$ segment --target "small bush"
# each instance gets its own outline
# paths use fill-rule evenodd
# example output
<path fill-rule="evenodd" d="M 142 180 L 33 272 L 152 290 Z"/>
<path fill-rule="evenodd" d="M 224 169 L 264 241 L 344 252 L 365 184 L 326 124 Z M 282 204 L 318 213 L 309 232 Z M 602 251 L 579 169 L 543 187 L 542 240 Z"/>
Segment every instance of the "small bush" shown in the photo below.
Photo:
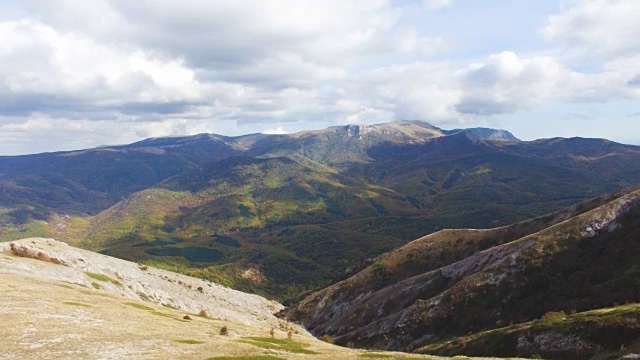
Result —
<path fill-rule="evenodd" d="M 91 305 L 89 305 L 81 303 L 70 301 L 65 301 L 67 302 L 62 302 L 66 305 L 76 306 L 83 307 L 91 307 Z"/>
<path fill-rule="evenodd" d="M 185 344 L 193 344 L 191 345 L 200 344 L 204 344 L 204 342 L 202 341 L 193 340 L 187 339 L 183 340 L 181 339 L 179 340 L 174 340 L 175 342 Z"/>
<path fill-rule="evenodd" d="M 228 334 L 228 329 L 226 325 L 224 326 L 222 326 L 219 333 L 220 335 L 227 336 Z"/>
<path fill-rule="evenodd" d="M 565 312 L 561 310 L 562 311 L 550 311 L 544 314 L 542 318 L 544 320 L 552 320 L 565 319 L 567 316 Z"/>
<path fill-rule="evenodd" d="M 392 357 L 391 355 L 376 353 L 362 353 L 364 354 L 360 354 L 359 357 L 364 358 L 385 359 L 388 359 Z"/>
<path fill-rule="evenodd" d="M 334 344 L 334 340 L 329 334 L 325 334 L 320 337 L 321 342 L 322 341 L 330 344 Z"/>
<path fill-rule="evenodd" d="M 89 277 L 102 282 L 110 282 L 116 285 L 123 285 L 117 280 L 113 279 L 108 276 L 101 274 L 85 271 L 85 274 Z"/>
<path fill-rule="evenodd" d="M 206 309 L 201 309 L 199 313 L 199 316 L 207 318 L 209 317 L 208 313 Z"/>

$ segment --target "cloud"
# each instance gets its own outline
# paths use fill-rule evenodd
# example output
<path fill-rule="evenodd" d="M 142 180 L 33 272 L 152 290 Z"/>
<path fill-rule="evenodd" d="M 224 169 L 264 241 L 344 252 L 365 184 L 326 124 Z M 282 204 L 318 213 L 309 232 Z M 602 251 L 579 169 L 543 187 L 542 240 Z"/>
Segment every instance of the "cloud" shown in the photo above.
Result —
<path fill-rule="evenodd" d="M 0 114 L 7 116 L 35 112 L 46 113 L 54 117 L 73 119 L 135 118 L 147 121 L 171 115 L 193 118 L 235 119 L 241 122 L 268 122 L 273 119 L 294 118 L 305 119 L 317 118 L 324 108 L 329 108 L 328 114 L 334 113 L 327 101 L 334 101 L 334 92 L 349 76 L 350 69 L 376 57 L 432 53 L 442 46 L 443 39 L 423 37 L 414 28 L 399 24 L 401 11 L 382 0 L 359 2 L 329 1 L 325 2 L 272 0 L 261 2 L 258 10 L 252 1 L 223 2 L 191 1 L 187 4 L 172 1 L 138 2 L 97 0 L 91 2 L 63 0 L 54 4 L 47 1 L 32 0 L 27 3 L 33 19 L 0 22 L 0 31 L 7 40 L 0 45 L 0 61 L 5 65 L 0 71 Z M 282 96 L 288 96 L 299 102 L 293 103 Z"/>
<path fill-rule="evenodd" d="M 421 62 L 405 65 L 378 69 L 358 81 L 362 99 L 372 99 L 370 106 L 385 109 L 392 112 L 395 117 L 407 119 L 421 119 L 438 124 L 457 124 L 482 116 L 510 113 L 538 107 L 559 93 L 564 80 L 571 72 L 563 67 L 553 58 L 544 56 L 522 57 L 512 52 L 502 52 L 465 66 L 457 66 L 450 62 L 429 63 Z"/>
<path fill-rule="evenodd" d="M 560 12 L 549 17 L 546 24 L 542 30 L 543 35 L 548 39 L 559 42 L 568 49 L 584 57 L 598 56 L 604 59 L 609 59 L 636 54 L 640 51 L 640 29 L 637 25 L 637 20 L 640 16 L 640 2 L 636 1 L 612 0 L 591 0 L 587 1 L 577 1 L 566 7 Z"/>
<path fill-rule="evenodd" d="M 282 127 L 276 127 L 278 128 L 273 128 L 267 129 L 262 131 L 263 134 L 287 134 L 288 132 Z"/>
<path fill-rule="evenodd" d="M 559 86 L 558 80 L 563 76 L 566 71 L 554 58 L 537 56 L 528 58 L 523 58 L 512 52 L 503 52 L 498 54 L 491 55 L 484 63 L 471 65 L 468 69 L 462 70 L 461 77 L 464 94 L 456 106 L 456 110 L 464 114 L 488 115 L 509 113 L 538 106 L 548 100 L 557 90 Z"/>
<path fill-rule="evenodd" d="M 635 83 L 640 65 L 640 57 L 605 64 L 603 72 L 587 73 L 579 72 L 564 65 L 557 58 L 547 55 L 522 55 L 506 51 L 486 57 L 468 65 L 457 65 L 451 62 L 421 62 L 380 68 L 355 81 L 358 88 L 350 92 L 358 95 L 358 101 L 371 107 L 391 112 L 395 118 L 420 119 L 441 125 L 462 123 L 482 117 L 533 110 L 553 102 L 605 102 L 620 99 L 640 99 L 640 88 Z"/>
<path fill-rule="evenodd" d="M 4 64 L 0 71 L 0 92 L 5 104 L 4 113 L 12 113 L 30 108 L 34 111 L 61 111 L 66 103 L 67 110 L 85 112 L 93 108 L 114 108 L 124 104 L 156 102 L 160 103 L 191 102 L 200 100 L 211 88 L 195 80 L 193 71 L 185 67 L 180 60 L 158 58 L 139 50 L 105 46 L 85 37 L 72 34 L 63 34 L 44 24 L 29 20 L 0 22 L 0 32 L 12 41 L 0 43 L 0 61 Z"/>
<path fill-rule="evenodd" d="M 453 4 L 453 0 L 423 0 L 423 5 L 428 9 L 433 9 L 437 10 L 443 8 L 451 6 Z"/>
<path fill-rule="evenodd" d="M 454 3 L 450 0 L 399 1 L 281 0 L 218 2 L 191 0 L 186 1 L 64 0 L 56 1 L 32 0 L 19 3 L 25 18 L 0 21 L 0 132 L 5 131 L 3 146 L 32 148 L 29 138 L 48 134 L 64 140 L 49 139 L 51 146 L 84 146 L 132 141 L 143 137 L 215 132 L 232 135 L 274 130 L 294 131 L 347 123 L 371 123 L 399 119 L 419 119 L 443 126 L 488 119 L 498 115 L 534 110 L 555 102 L 600 102 L 640 98 L 640 34 L 634 24 L 639 6 L 630 1 L 605 1 L 573 2 L 548 18 L 541 31 L 551 48 L 525 51 L 486 47 L 470 55 L 456 47 L 456 35 L 437 31 L 437 21 L 426 25 L 414 19 L 456 15 L 451 11 L 436 13 Z"/>
<path fill-rule="evenodd" d="M 182 2 L 161 0 L 152 2 L 142 1 L 134 2 L 119 0 L 97 0 L 90 5 L 77 0 L 62 0 L 55 4 L 45 1 L 31 1 L 31 8 L 44 22 L 64 31 L 87 33 L 103 42 L 123 44 L 151 49 L 184 58 L 189 66 L 195 68 L 219 68 L 232 69 L 262 63 L 275 56 L 290 55 L 319 66 L 333 66 L 349 64 L 363 57 L 392 53 L 396 51 L 394 37 L 389 34 L 398 24 L 402 12 L 383 0 L 359 1 L 346 1 L 332 0 L 319 2 L 311 0 L 290 1 L 280 0 L 264 0 L 257 7 L 254 1 L 242 0 L 230 2 L 190 1 L 186 4 Z M 99 18 L 97 26 L 92 26 L 87 19 Z"/>
<path fill-rule="evenodd" d="M 456 68 L 448 62 L 434 63 L 420 62 L 406 65 L 397 65 L 375 70 L 355 82 L 358 86 L 358 90 L 352 92 L 359 94 L 360 102 L 367 104 L 369 108 L 376 109 L 393 114 L 393 117 L 405 119 L 421 119 L 436 123 L 454 121 L 458 116 L 454 108 L 461 95 L 461 91 L 455 76 Z"/>
<path fill-rule="evenodd" d="M 53 118 L 46 114 L 34 113 L 27 119 L 5 119 L 0 125 L 0 141 L 3 145 L 3 153 L 8 154 L 19 154 L 24 153 L 24 149 L 30 149 L 30 152 L 41 152 L 54 150 L 70 150 L 88 148 L 98 145 L 130 143 L 143 138 L 172 135 L 177 135 L 176 130 L 184 130 L 184 122 L 173 120 L 166 120 L 151 122 L 130 122 L 126 121 L 73 119 Z M 40 141 L 33 141 L 36 137 Z"/>

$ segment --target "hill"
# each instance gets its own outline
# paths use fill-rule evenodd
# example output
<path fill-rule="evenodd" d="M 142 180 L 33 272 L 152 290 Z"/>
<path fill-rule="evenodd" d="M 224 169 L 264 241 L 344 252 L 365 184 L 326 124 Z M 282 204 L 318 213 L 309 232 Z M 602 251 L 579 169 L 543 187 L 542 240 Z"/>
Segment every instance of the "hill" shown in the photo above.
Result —
<path fill-rule="evenodd" d="M 438 354 L 521 356 L 541 355 L 546 358 L 565 359 L 587 359 L 609 353 L 619 355 L 640 347 L 640 277 L 637 260 L 640 253 L 640 187 L 613 195 L 597 198 L 549 215 L 504 227 L 486 230 L 444 230 L 419 239 L 379 257 L 357 274 L 311 295 L 283 313 L 288 319 L 300 321 L 315 335 L 330 334 L 340 343 L 352 342 L 357 345 L 382 349 L 399 349 Z"/>
<path fill-rule="evenodd" d="M 529 219 L 640 182 L 640 148 L 596 139 L 553 139 L 523 142 L 503 130 L 481 129 L 443 130 L 419 121 L 401 121 L 375 125 L 350 125 L 286 135 L 249 135 L 235 138 L 204 134 L 191 137 L 152 139 L 128 145 L 72 152 L 0 158 L 0 241 L 33 236 L 52 237 L 91 250 L 224 283 L 229 286 L 283 300 L 297 299 L 304 292 L 321 288 L 355 273 L 377 256 L 421 236 L 449 228 L 491 228 Z"/>
<path fill-rule="evenodd" d="M 315 339 L 298 326 L 275 318 L 272 313 L 282 306 L 254 295 L 244 294 L 213 283 L 81 250 L 50 239 L 33 238 L 0 244 L 0 300 L 2 304 L 2 326 L 0 330 L 1 359 L 37 359 L 41 358 L 74 359 L 232 359 L 240 360 L 401 358 L 406 359 L 443 360 L 447 358 L 341 348 Z M 287 329 L 292 329 L 291 339 L 287 339 Z M 270 328 L 274 326 L 274 338 L 270 336 Z"/>

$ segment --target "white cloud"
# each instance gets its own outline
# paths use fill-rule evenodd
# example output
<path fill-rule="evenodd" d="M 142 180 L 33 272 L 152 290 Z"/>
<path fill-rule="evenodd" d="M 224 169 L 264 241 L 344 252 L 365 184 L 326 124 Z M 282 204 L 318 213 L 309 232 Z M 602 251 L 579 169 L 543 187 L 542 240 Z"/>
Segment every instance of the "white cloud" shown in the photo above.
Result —
<path fill-rule="evenodd" d="M 262 131 L 263 134 L 286 134 L 288 133 L 282 126 L 275 128 L 270 128 Z"/>
<path fill-rule="evenodd" d="M 423 0 L 423 2 L 424 6 L 428 9 L 435 9 L 435 10 L 451 6 L 453 2 L 453 0 Z"/>
<path fill-rule="evenodd" d="M 488 57 L 476 63 L 465 66 L 455 66 L 452 62 L 430 63 L 422 62 L 379 69 L 358 82 L 361 86 L 360 91 L 363 99 L 376 99 L 378 103 L 371 102 L 371 106 L 390 110 L 397 117 L 407 119 L 421 119 L 437 124 L 451 124 L 464 122 L 478 116 L 501 114 L 534 108 L 557 96 L 563 86 L 569 86 L 564 80 L 572 73 L 550 57 L 521 57 L 512 52 L 502 52 Z"/>
<path fill-rule="evenodd" d="M 13 41 L 0 42 L 0 62 L 4 63 L 0 71 L 0 86 L 4 91 L 4 95 L 23 100 L 51 99 L 55 98 L 71 100 L 76 107 L 80 103 L 102 106 L 118 106 L 125 103 L 146 102 L 171 102 L 192 101 L 202 98 L 206 88 L 194 79 L 193 71 L 185 67 L 179 59 L 167 59 L 155 58 L 143 51 L 105 46 L 85 37 L 73 34 L 61 34 L 49 26 L 30 20 L 0 23 L 0 34 Z M 46 105 L 33 103 L 34 107 Z"/>
<path fill-rule="evenodd" d="M 34 152 L 39 152 L 55 150 L 68 150 L 90 148 L 99 145 L 108 145 L 130 143 L 143 138 L 173 135 L 179 135 L 174 132 L 187 122 L 176 120 L 164 120 L 157 122 L 136 122 L 104 120 L 73 119 L 53 118 L 45 114 L 35 113 L 25 120 L 21 118 L 19 122 L 9 122 L 5 119 L 4 123 L 0 123 L 0 141 L 3 145 L 3 152 L 9 154 L 21 154 L 27 148 Z M 34 137 L 40 141 L 33 141 Z"/>
<path fill-rule="evenodd" d="M 460 123 L 486 116 L 513 113 L 524 110 L 532 110 L 551 102 L 603 102 L 623 98 L 640 98 L 640 87 L 633 81 L 640 78 L 640 57 L 623 61 L 607 63 L 603 72 L 581 73 L 562 65 L 558 59 L 547 55 L 522 56 L 512 52 L 500 52 L 469 65 L 457 66 L 450 62 L 432 63 L 422 62 L 381 68 L 357 80 L 358 90 L 351 92 L 358 94 L 361 102 L 373 108 L 390 111 L 395 118 L 420 119 L 442 125 Z"/>
<path fill-rule="evenodd" d="M 9 115 L 45 112 L 55 117 L 66 118 L 158 120 L 172 115 L 194 118 L 234 119 L 244 123 L 290 118 L 308 119 L 335 114 L 340 110 L 326 102 L 333 102 L 333 92 L 349 75 L 350 68 L 375 57 L 397 54 L 427 54 L 442 46 L 442 39 L 429 39 L 410 27 L 399 27 L 400 11 L 383 0 L 356 2 L 333 1 L 319 2 L 308 0 L 296 2 L 273 0 L 261 2 L 259 8 L 253 1 L 222 2 L 190 1 L 186 4 L 174 1 L 138 2 L 99 0 L 94 1 L 62 0 L 54 4 L 48 1 L 33 0 L 28 2 L 30 10 L 38 20 L 28 19 L 17 21 L 0 22 L 0 59 L 5 66 L 0 70 L 0 94 L 5 105 L 0 105 L 0 114 Z"/>
<path fill-rule="evenodd" d="M 1 144 L 34 148 L 28 138 L 48 134 L 65 141 L 49 140 L 52 147 L 127 142 L 143 137 L 215 132 L 233 135 L 261 131 L 292 131 L 348 123 L 371 123 L 397 119 L 421 119 L 439 125 L 455 124 L 536 109 L 552 102 L 600 102 L 640 98 L 640 28 L 635 25 L 640 5 L 630 1 L 574 1 L 547 19 L 542 33 L 551 49 L 516 50 L 479 46 L 471 56 L 455 46 L 457 37 L 433 31 L 437 24 L 420 23 L 424 19 L 454 19 L 454 11 L 436 12 L 453 4 L 452 0 L 416 0 L 399 7 L 391 0 L 351 1 L 276 0 L 227 2 L 196 0 L 185 1 L 65 0 L 57 1 L 31 0 L 20 5 L 30 17 L 0 23 L 0 132 L 4 132 Z M 486 42 L 500 44 L 500 39 L 491 39 Z"/>
<path fill-rule="evenodd" d="M 461 73 L 462 86 L 465 94 L 455 106 L 459 113 L 486 115 L 509 113 L 538 106 L 559 92 L 561 79 L 567 71 L 553 57 L 537 57 L 523 58 L 512 52 L 504 52 L 490 56 L 484 63 L 472 65 Z"/>
<path fill-rule="evenodd" d="M 44 21 L 66 31 L 88 33 L 104 42 L 132 44 L 137 47 L 150 48 L 184 58 L 190 66 L 201 68 L 218 67 L 231 68 L 259 63 L 275 54 L 293 54 L 308 62 L 326 66 L 349 64 L 363 57 L 393 53 L 395 40 L 388 32 L 398 25 L 401 12 L 384 0 L 352 1 L 329 0 L 320 2 L 311 0 L 290 1 L 282 0 L 264 0 L 257 5 L 254 1 L 243 0 L 230 2 L 192 1 L 182 2 L 162 0 L 151 2 L 135 2 L 116 0 L 98 0 L 91 6 L 77 0 L 62 0 L 54 4 L 48 1 L 32 1 L 32 7 Z M 100 17 L 99 27 L 90 25 L 85 19 Z M 106 15 L 100 16 L 97 9 Z"/>
<path fill-rule="evenodd" d="M 454 75 L 456 68 L 448 63 L 427 63 L 421 62 L 407 65 L 398 65 L 379 69 L 370 73 L 358 81 L 361 100 L 365 103 L 369 103 L 369 107 L 390 112 L 397 118 L 408 119 L 420 119 L 436 123 L 452 121 L 458 119 L 454 107 L 461 95 L 461 90 Z"/>
<path fill-rule="evenodd" d="M 587 1 L 578 1 L 565 8 L 559 13 L 549 17 L 546 26 L 541 30 L 547 39 L 560 42 L 566 47 L 584 57 L 600 56 L 609 59 L 613 57 L 624 56 L 636 54 L 640 51 L 640 28 L 636 22 L 640 17 L 640 2 L 632 0 L 591 0 Z"/>

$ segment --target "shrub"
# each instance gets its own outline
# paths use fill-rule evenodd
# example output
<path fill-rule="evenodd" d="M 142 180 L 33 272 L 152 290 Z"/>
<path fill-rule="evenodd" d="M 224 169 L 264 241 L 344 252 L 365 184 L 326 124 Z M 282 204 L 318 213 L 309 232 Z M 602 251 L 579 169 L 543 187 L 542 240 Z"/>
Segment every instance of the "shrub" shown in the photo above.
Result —
<path fill-rule="evenodd" d="M 222 326 L 219 333 L 220 335 L 224 335 L 224 336 L 228 335 L 228 329 L 226 325 L 224 326 Z"/>
<path fill-rule="evenodd" d="M 544 314 L 542 318 L 544 320 L 550 320 L 565 319 L 567 315 L 566 314 L 565 312 L 561 310 L 562 311 L 550 311 Z"/>
<path fill-rule="evenodd" d="M 85 271 L 85 274 L 89 277 L 96 280 L 103 282 L 110 282 L 116 285 L 121 286 L 122 284 L 117 280 L 113 279 L 108 276 L 101 274 Z"/>
<path fill-rule="evenodd" d="M 330 344 L 334 344 L 334 340 L 329 334 L 325 334 L 320 337 L 321 342 L 322 341 Z"/>

